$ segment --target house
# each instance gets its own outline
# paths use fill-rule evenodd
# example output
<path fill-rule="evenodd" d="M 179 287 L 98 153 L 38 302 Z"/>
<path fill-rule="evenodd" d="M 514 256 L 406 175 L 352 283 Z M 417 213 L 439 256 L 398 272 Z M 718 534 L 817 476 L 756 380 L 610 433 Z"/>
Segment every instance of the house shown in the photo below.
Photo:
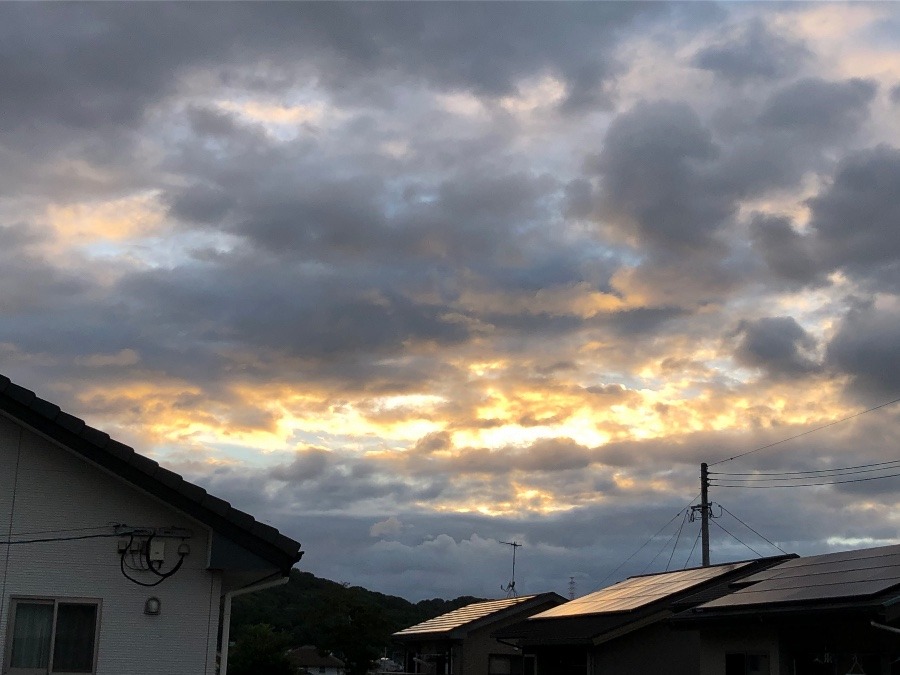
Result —
<path fill-rule="evenodd" d="M 307 673 L 311 675 L 342 675 L 345 671 L 345 663 L 340 659 L 330 654 L 321 654 L 317 648 L 313 646 L 307 645 L 288 651 L 288 658 L 296 668 L 298 673 Z"/>
<path fill-rule="evenodd" d="M 302 554 L 298 543 L 90 426 L 0 375 L 0 663 L 3 673 L 54 673 L 215 675 L 219 645 L 227 645 L 232 597 L 283 582 Z M 220 675 L 227 674 L 227 648 L 222 650 Z"/>
<path fill-rule="evenodd" d="M 700 604 L 674 618 L 673 625 L 700 635 L 701 657 L 696 672 L 701 675 L 807 675 L 857 673 L 872 675 L 894 675 L 900 672 L 900 546 L 896 545 L 791 559 L 737 581 L 729 594 Z"/>
<path fill-rule="evenodd" d="M 474 603 L 394 633 L 393 638 L 406 648 L 406 671 L 412 673 L 428 673 L 436 675 L 522 675 L 533 672 L 530 662 L 526 661 L 516 646 L 492 637 L 492 632 L 513 623 L 521 621 L 532 614 L 560 605 L 566 600 L 555 592 Z"/>
<path fill-rule="evenodd" d="M 700 655 L 699 634 L 673 630 L 666 620 L 680 611 L 727 593 L 731 582 L 768 568 L 790 557 L 789 555 L 653 574 L 634 576 L 595 592 L 531 616 L 523 621 L 492 631 L 497 639 L 517 644 L 525 657 L 533 659 L 536 675 L 602 675 L 610 672 L 619 675 L 659 673 L 670 675 L 695 675 Z"/>

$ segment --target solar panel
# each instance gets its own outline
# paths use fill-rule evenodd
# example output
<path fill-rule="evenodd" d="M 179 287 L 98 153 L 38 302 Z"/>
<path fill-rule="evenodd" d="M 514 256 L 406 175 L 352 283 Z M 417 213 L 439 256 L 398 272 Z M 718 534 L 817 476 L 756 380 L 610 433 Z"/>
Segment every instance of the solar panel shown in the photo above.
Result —
<path fill-rule="evenodd" d="M 750 564 L 749 562 L 742 562 L 649 575 L 632 577 L 613 585 L 538 614 L 534 615 L 531 619 L 578 616 L 628 611 L 642 607 L 656 601 L 676 594 Z"/>
<path fill-rule="evenodd" d="M 700 608 L 721 608 L 780 603 L 848 598 L 861 598 L 873 596 L 900 585 L 900 546 L 890 546 L 792 559 L 767 570 L 741 580 L 742 589 L 704 604 Z"/>
<path fill-rule="evenodd" d="M 394 633 L 395 636 L 403 636 L 424 633 L 439 633 L 449 631 L 490 615 L 496 612 L 516 605 L 536 597 L 532 595 L 498 600 L 474 603 Z"/>

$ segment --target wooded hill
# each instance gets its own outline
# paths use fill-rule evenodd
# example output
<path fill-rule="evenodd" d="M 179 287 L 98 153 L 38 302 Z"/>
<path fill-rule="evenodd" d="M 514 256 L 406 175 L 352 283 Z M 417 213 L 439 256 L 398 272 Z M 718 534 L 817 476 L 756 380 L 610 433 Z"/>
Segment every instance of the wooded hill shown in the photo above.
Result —
<path fill-rule="evenodd" d="M 391 633 L 482 599 L 469 596 L 459 597 L 453 600 L 433 599 L 412 603 L 404 599 L 316 577 L 310 573 L 293 570 L 288 583 L 265 591 L 234 597 L 231 630 L 232 639 L 239 643 L 244 635 L 256 630 L 260 624 L 269 625 L 285 644 L 292 646 L 313 645 L 346 661 L 352 673 L 365 673 L 371 662 L 382 656 L 386 648 L 391 649 Z"/>

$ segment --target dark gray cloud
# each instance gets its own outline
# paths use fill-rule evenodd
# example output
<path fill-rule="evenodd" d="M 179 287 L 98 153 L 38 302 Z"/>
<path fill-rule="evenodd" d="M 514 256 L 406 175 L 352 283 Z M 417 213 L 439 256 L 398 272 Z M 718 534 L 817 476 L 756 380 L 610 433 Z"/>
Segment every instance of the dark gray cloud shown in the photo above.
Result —
<path fill-rule="evenodd" d="M 755 18 L 731 29 L 726 39 L 701 49 L 695 55 L 692 62 L 696 67 L 713 72 L 731 82 L 737 84 L 757 80 L 780 80 L 797 72 L 812 56 L 803 42 L 772 32 L 761 18 Z"/>
<path fill-rule="evenodd" d="M 900 151 L 887 144 L 848 155 L 839 164 L 831 184 L 817 196 L 809 200 L 811 212 L 811 227 L 822 263 L 829 269 L 844 269 L 855 277 L 895 289 L 900 281 L 900 232 L 897 227 L 900 217 L 900 206 L 895 197 L 900 189 Z"/>
<path fill-rule="evenodd" d="M 811 240 L 795 231 L 790 218 L 755 214 L 750 223 L 751 235 L 754 249 L 763 257 L 769 269 L 781 277 L 790 281 L 804 284 L 812 281 L 820 275 L 821 268 L 811 248 Z"/>
<path fill-rule="evenodd" d="M 762 124 L 777 129 L 788 130 L 803 136 L 819 139 L 845 135 L 855 130 L 869 115 L 869 106 L 878 90 L 875 81 L 855 78 L 840 82 L 829 81 L 818 78 L 805 78 L 782 88 L 774 93 L 767 101 L 760 117 Z"/>
<path fill-rule="evenodd" d="M 711 134 L 691 107 L 683 103 L 659 102 L 639 104 L 614 120 L 606 134 L 602 150 L 590 167 L 602 177 L 604 215 L 616 220 L 616 226 L 623 234 L 636 236 L 642 244 L 667 250 L 686 250 L 711 245 L 716 233 L 734 208 L 729 196 L 717 193 L 707 169 L 720 153 Z"/>
<path fill-rule="evenodd" d="M 890 90 L 889 94 L 891 102 L 895 104 L 900 103 L 900 84 L 898 84 L 893 86 Z"/>
<path fill-rule="evenodd" d="M 740 364 L 765 370 L 771 378 L 792 378 L 817 371 L 817 364 L 811 356 L 816 347 L 816 341 L 792 316 L 781 317 L 766 317 L 751 321 L 742 321 L 735 332 L 739 342 L 734 355 Z"/>
<path fill-rule="evenodd" d="M 854 393 L 866 403 L 880 403 L 886 398 L 900 394 L 900 312 L 895 308 L 880 308 L 871 305 L 852 309 L 841 322 L 836 333 L 828 345 L 826 360 L 827 364 L 841 373 L 849 375 Z"/>

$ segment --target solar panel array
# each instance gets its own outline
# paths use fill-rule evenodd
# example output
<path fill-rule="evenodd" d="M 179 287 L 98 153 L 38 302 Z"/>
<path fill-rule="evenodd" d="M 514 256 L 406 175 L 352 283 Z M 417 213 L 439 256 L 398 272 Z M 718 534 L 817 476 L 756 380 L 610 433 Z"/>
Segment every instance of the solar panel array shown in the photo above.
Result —
<path fill-rule="evenodd" d="M 631 577 L 621 582 L 535 615 L 530 619 L 538 619 L 600 614 L 629 611 L 645 606 L 656 601 L 692 588 L 750 564 L 749 561 L 642 576 Z"/>
<path fill-rule="evenodd" d="M 394 633 L 395 637 L 423 633 L 440 633 L 450 631 L 482 618 L 486 617 L 498 611 L 511 607 L 529 600 L 537 596 L 532 595 L 498 600 L 474 603 Z"/>
<path fill-rule="evenodd" d="M 792 559 L 766 570 L 741 580 L 742 588 L 730 594 L 704 604 L 700 608 L 722 608 L 803 601 L 832 600 L 843 598 L 861 598 L 873 596 L 900 585 L 900 546 L 883 547 Z"/>

